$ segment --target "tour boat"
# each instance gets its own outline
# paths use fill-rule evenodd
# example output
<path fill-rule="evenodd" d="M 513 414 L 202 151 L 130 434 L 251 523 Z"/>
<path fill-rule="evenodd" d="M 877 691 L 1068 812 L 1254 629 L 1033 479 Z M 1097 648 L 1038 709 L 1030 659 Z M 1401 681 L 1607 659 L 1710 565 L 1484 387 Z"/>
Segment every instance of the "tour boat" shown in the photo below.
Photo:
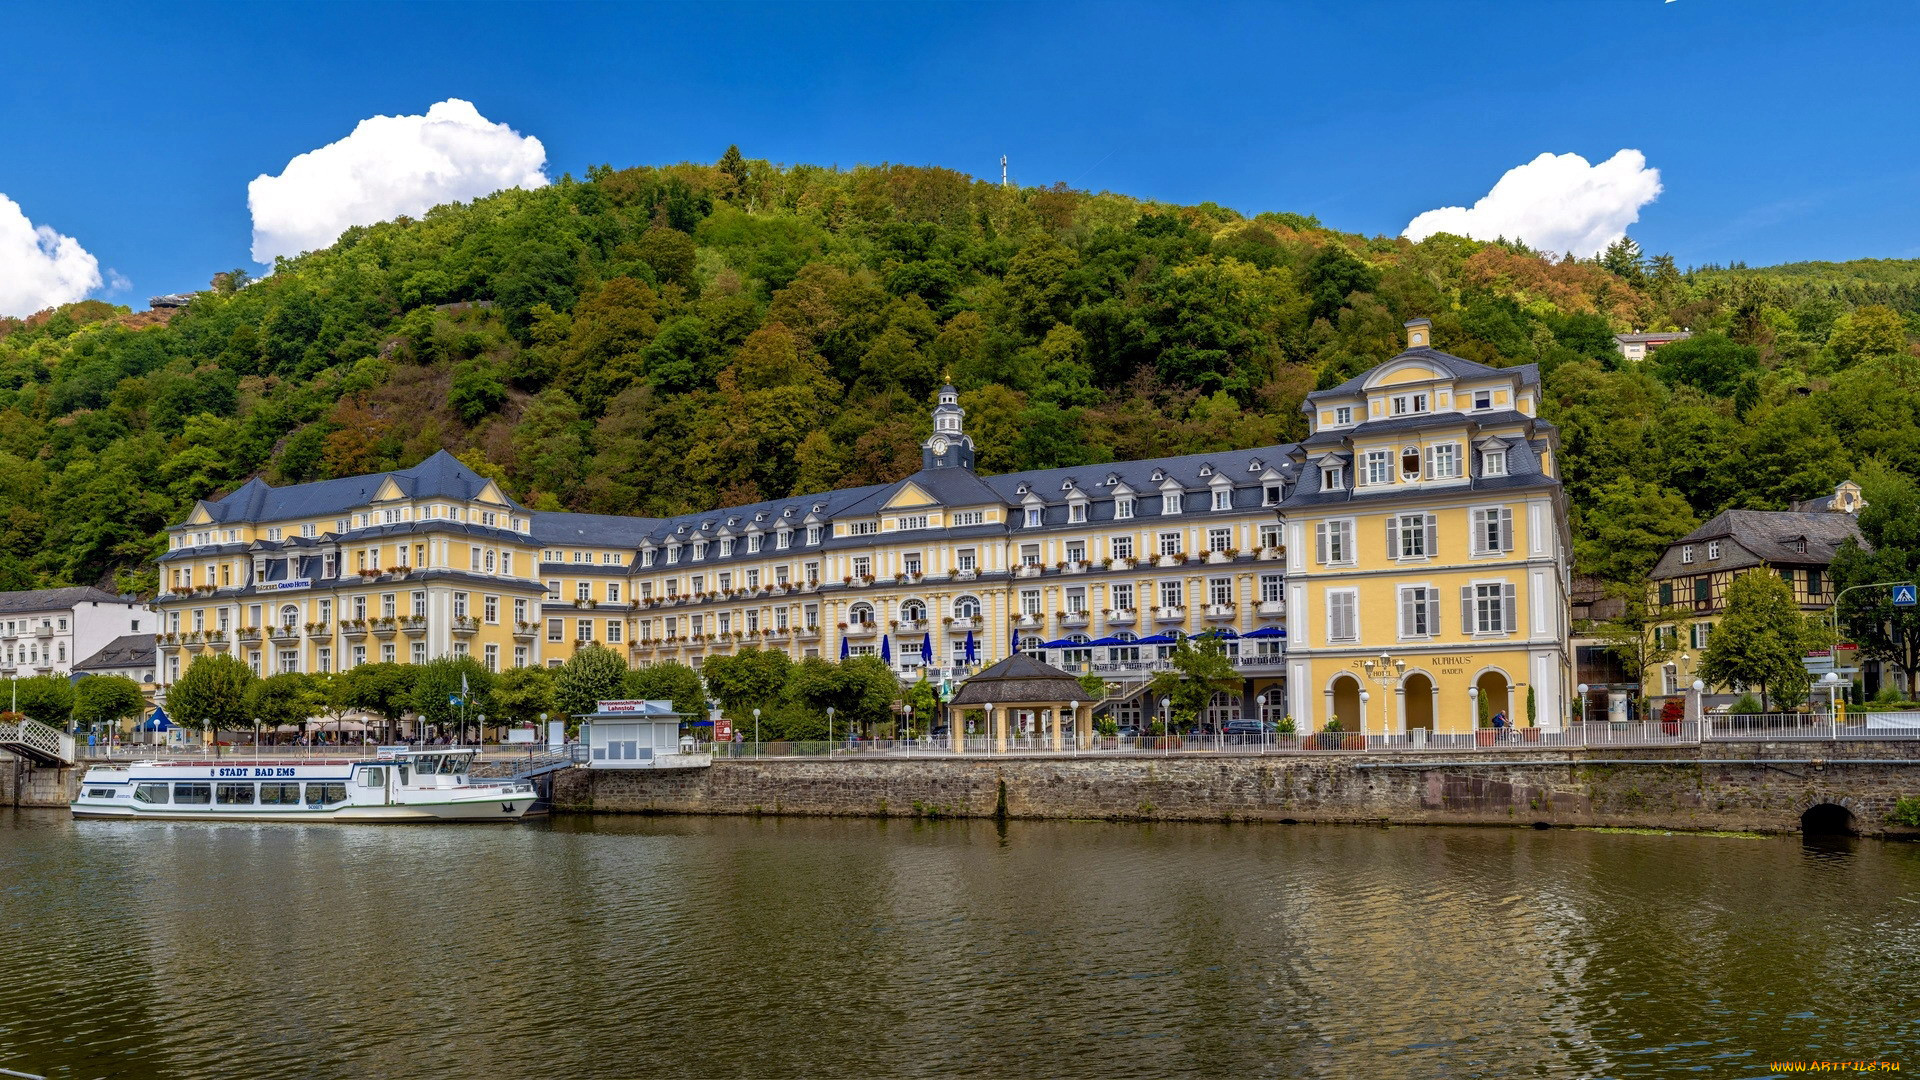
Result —
<path fill-rule="evenodd" d="M 439 748 L 400 751 L 373 759 L 324 761 L 219 761 L 208 763 L 145 762 L 90 767 L 70 808 L 75 818 L 377 823 L 508 821 L 523 818 L 537 798 L 533 786 L 527 782 L 474 779 L 469 775 L 479 750 Z"/>

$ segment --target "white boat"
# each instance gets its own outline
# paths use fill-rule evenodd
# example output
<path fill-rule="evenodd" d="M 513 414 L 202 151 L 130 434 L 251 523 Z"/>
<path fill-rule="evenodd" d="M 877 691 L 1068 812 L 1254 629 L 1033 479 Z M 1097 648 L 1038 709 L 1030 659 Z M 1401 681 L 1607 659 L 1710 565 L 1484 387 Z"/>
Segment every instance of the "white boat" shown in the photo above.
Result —
<path fill-rule="evenodd" d="M 537 798 L 531 783 L 471 778 L 476 748 L 403 750 L 375 759 L 326 761 L 227 761 L 184 763 L 152 761 L 120 765 L 98 765 L 89 769 L 70 808 L 75 818 L 376 823 L 511 821 L 524 817 Z"/>

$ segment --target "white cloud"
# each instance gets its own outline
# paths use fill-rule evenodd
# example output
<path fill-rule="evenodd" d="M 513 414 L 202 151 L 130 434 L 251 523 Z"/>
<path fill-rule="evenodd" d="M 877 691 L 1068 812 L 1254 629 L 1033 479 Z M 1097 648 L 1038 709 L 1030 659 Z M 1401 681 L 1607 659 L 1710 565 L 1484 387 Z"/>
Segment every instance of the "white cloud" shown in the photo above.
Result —
<path fill-rule="evenodd" d="M 46 308 L 79 300 L 103 283 L 97 260 L 75 240 L 43 225 L 36 228 L 16 202 L 0 193 L 0 315 L 25 316 Z"/>
<path fill-rule="evenodd" d="M 1432 209 L 1415 217 L 1402 233 L 1416 242 L 1441 231 L 1485 241 L 1502 237 L 1520 240 L 1540 251 L 1591 256 L 1625 235 L 1627 227 L 1638 220 L 1639 210 L 1662 192 L 1658 169 L 1648 167 L 1642 152 L 1625 148 L 1596 166 L 1576 154 L 1544 154 L 1505 173 L 1492 189 L 1470 208 L 1455 206 Z"/>
<path fill-rule="evenodd" d="M 538 139 L 486 120 L 469 101 L 452 98 L 431 106 L 425 115 L 377 116 L 361 121 L 347 138 L 294 157 L 278 176 L 259 175 L 248 186 L 248 201 L 253 219 L 253 258 L 260 262 L 329 246 L 348 227 L 385 221 L 400 215 L 417 216 L 436 205 L 473 199 L 510 187 L 535 188 L 546 185 L 544 147 Z"/>

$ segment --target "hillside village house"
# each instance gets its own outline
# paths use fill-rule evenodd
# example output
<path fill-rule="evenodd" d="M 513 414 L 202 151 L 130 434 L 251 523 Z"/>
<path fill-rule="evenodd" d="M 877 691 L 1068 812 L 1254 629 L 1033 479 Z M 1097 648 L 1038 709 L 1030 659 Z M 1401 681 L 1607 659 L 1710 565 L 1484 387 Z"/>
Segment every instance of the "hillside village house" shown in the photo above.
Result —
<path fill-rule="evenodd" d="M 0 678 L 24 678 L 47 674 L 70 675 L 79 663 L 93 656 L 116 639 L 126 635 L 152 635 L 157 621 L 153 610 L 132 596 L 120 596 L 92 587 L 63 587 L 0 593 Z"/>
<path fill-rule="evenodd" d="M 1616 346 L 1624 360 L 1636 362 L 1650 358 L 1657 349 L 1673 342 L 1687 339 L 1693 336 L 1690 330 L 1656 332 L 1637 332 L 1614 335 Z"/>
<path fill-rule="evenodd" d="M 1152 718 L 1145 682 L 1183 635 L 1218 632 L 1243 679 L 1239 695 L 1217 694 L 1205 720 L 1288 713 L 1319 727 L 1329 714 L 1322 699 L 1287 691 L 1288 575 L 1317 586 L 1290 602 L 1321 611 L 1320 584 L 1366 577 L 1366 603 L 1350 608 L 1337 644 L 1314 636 L 1296 677 L 1323 680 L 1364 650 L 1445 655 L 1466 666 L 1422 661 L 1418 672 L 1460 696 L 1469 684 L 1501 693 L 1539 686 L 1542 721 L 1560 717 L 1565 649 L 1565 513 L 1551 468 L 1552 428 L 1532 418 L 1538 379 L 1531 368 L 1494 370 L 1419 345 L 1351 384 L 1314 397 L 1326 406 L 1309 443 L 981 477 L 955 388 L 941 388 L 918 472 L 894 483 L 785 498 L 664 519 L 528 511 L 444 452 L 411 469 L 275 489 L 255 479 L 225 498 L 200 503 L 172 533 L 162 564 L 162 679 L 172 683 L 197 655 L 229 650 L 259 671 L 329 671 L 377 660 L 415 662 L 450 653 L 471 654 L 489 667 L 561 663 L 588 641 L 617 649 L 638 667 L 671 659 L 691 664 L 750 645 L 783 649 L 796 658 L 883 655 L 904 678 L 956 679 L 1019 648 L 1075 671 L 1097 671 L 1120 689 L 1105 708 L 1124 723 Z M 1317 525 L 1338 523 L 1351 553 L 1355 527 L 1378 534 L 1393 513 L 1422 514 L 1427 546 L 1406 557 L 1308 561 Z M 1444 634 L 1438 612 L 1406 636 L 1390 606 L 1402 582 L 1494 592 L 1461 594 L 1474 629 Z M 1382 473 L 1340 501 L 1323 497 L 1328 458 L 1390 444 L 1395 466 L 1419 454 L 1414 474 Z M 1417 714 L 1414 721 L 1457 728 L 1470 722 L 1464 697 Z M 1372 731 L 1403 729 L 1406 713 L 1374 709 Z M 1395 394 L 1418 394 L 1419 407 L 1388 417 Z"/>
<path fill-rule="evenodd" d="M 1866 505 L 1858 486 L 1850 481 L 1840 484 L 1832 494 L 1794 504 L 1789 511 L 1727 510 L 1667 546 L 1650 574 L 1648 603 L 1655 612 L 1671 612 L 1658 631 L 1672 654 L 1641 689 L 1646 697 L 1683 695 L 1694 679 L 1711 635 L 1724 612 L 1727 589 L 1736 575 L 1757 569 L 1770 569 L 1786 581 L 1804 612 L 1824 612 L 1834 604 L 1834 589 L 1828 569 L 1839 548 L 1848 540 L 1861 540 L 1856 515 Z M 1880 675 L 1878 664 L 1870 664 L 1868 693 L 1877 692 Z M 1731 698 L 1726 687 L 1708 687 L 1707 693 L 1724 701 Z M 1839 660 L 1846 667 L 1850 653 Z"/>

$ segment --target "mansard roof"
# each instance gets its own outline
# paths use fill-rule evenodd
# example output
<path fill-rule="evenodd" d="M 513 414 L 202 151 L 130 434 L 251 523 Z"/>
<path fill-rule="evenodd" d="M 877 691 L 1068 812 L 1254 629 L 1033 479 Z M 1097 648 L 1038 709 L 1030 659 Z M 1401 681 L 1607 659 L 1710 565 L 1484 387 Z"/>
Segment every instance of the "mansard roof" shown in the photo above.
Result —
<path fill-rule="evenodd" d="M 536 511 L 531 514 L 530 535 L 539 544 L 553 546 L 579 545 L 629 549 L 636 548 L 647 535 L 658 530 L 664 519 L 615 515 Z"/>
<path fill-rule="evenodd" d="M 465 501 L 474 498 L 491 483 L 444 449 L 411 468 L 279 487 L 272 487 L 256 476 L 235 491 L 219 499 L 199 503 L 215 524 L 272 521 L 314 516 L 337 515 L 369 504 L 390 478 L 406 498 L 447 498 Z M 523 513 L 525 509 L 502 493 L 501 497 L 509 509 Z"/>
<path fill-rule="evenodd" d="M 1723 512 L 1668 546 L 1650 576 L 1656 580 L 1767 563 L 1780 565 L 1821 566 L 1829 564 L 1848 539 L 1865 546 L 1855 516 L 1837 512 L 1807 512 L 1734 509 Z M 1696 557 L 1692 563 L 1682 563 L 1678 550 L 1685 545 L 1699 545 L 1710 540 L 1725 540 L 1740 550 L 1726 552 L 1718 561 Z"/>
<path fill-rule="evenodd" d="M 119 596 L 91 586 L 51 588 L 0 593 L 0 614 L 25 614 L 58 611 L 73 608 L 85 603 L 108 603 L 123 605 L 137 602 L 131 597 Z"/>

